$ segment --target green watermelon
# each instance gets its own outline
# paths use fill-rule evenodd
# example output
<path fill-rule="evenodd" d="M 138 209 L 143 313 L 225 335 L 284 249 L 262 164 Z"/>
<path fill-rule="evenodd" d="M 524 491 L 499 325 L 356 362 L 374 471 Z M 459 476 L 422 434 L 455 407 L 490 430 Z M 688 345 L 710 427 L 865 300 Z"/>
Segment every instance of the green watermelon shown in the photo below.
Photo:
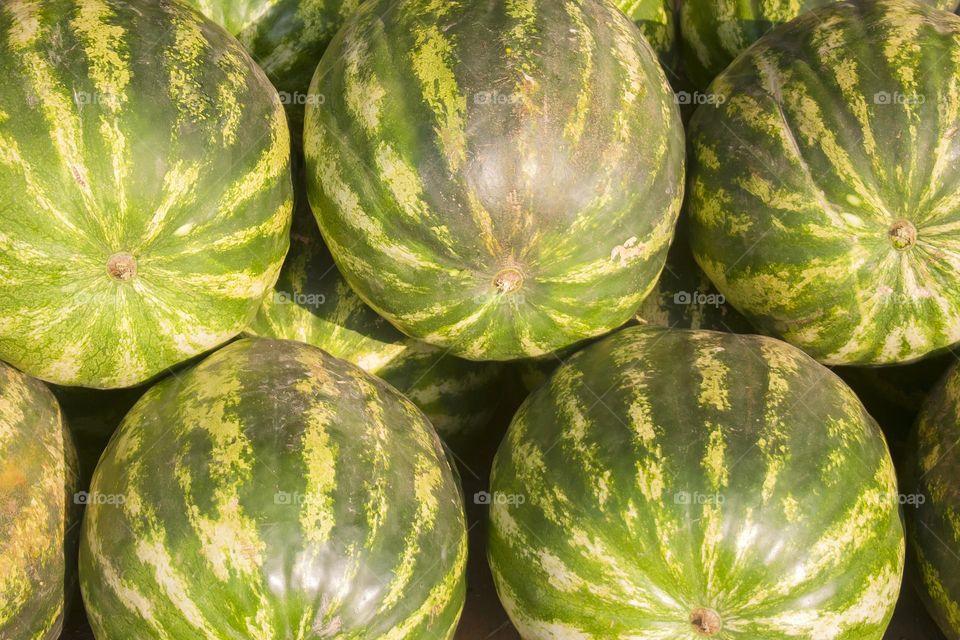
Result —
<path fill-rule="evenodd" d="M 185 373 L 171 377 L 150 389 L 124 419 L 95 471 L 81 540 L 80 579 L 90 624 L 98 640 L 129 640 L 133 638 L 207 639 L 346 638 L 420 639 L 452 637 L 465 597 L 466 534 L 462 497 L 440 441 L 421 412 L 390 386 L 348 363 L 300 342 L 244 338 L 222 349 Z"/>
<path fill-rule="evenodd" d="M 59 384 L 107 388 L 135 385 L 238 334 L 251 320 L 278 273 L 287 249 L 292 200 L 289 133 L 276 90 L 232 37 L 181 2 L 144 0 L 7 0 L 0 7 L 0 165 L 0 357 L 28 373 Z"/>
<path fill-rule="evenodd" d="M 705 90 L 712 80 L 724 70 L 737 56 L 774 27 L 790 21 L 805 12 L 831 3 L 836 0 L 692 0 L 680 3 L 680 27 L 684 70 L 697 89 Z M 956 9 L 957 0 L 924 0 L 930 5 L 949 10 Z"/>
<path fill-rule="evenodd" d="M 910 362 L 960 341 L 960 295 L 956 286 L 960 268 L 952 257 L 960 245 L 956 222 L 960 217 L 960 166 L 953 161 L 960 148 L 960 98 L 960 17 L 911 0 L 837 2 L 809 13 L 767 34 L 715 80 L 712 90 L 728 97 L 720 106 L 699 108 L 691 123 L 690 210 L 692 214 L 691 243 L 696 260 L 727 299 L 761 331 L 787 340 L 827 364 L 874 365 Z"/>
<path fill-rule="evenodd" d="M 515 417 L 495 459 L 491 477 L 489 560 L 502 602 L 524 639 L 611 638 L 763 640 L 881 640 L 900 591 L 905 540 L 899 515 L 895 472 L 884 438 L 853 393 L 836 376 L 797 349 L 771 338 L 702 331 L 637 327 L 624 330 L 578 353 L 527 399 Z"/>
<path fill-rule="evenodd" d="M 76 524 L 77 459 L 70 436 L 64 425 L 56 399 L 44 385 L 0 362 L 0 638 L 7 640 L 56 640 L 60 635 L 65 613 L 65 598 L 73 572 L 70 551 L 70 531 Z"/>
<path fill-rule="evenodd" d="M 921 582 L 921 592 L 929 611 L 949 640 L 960 638 L 960 559 L 957 554 L 960 544 L 960 450 L 957 446 L 960 442 L 960 371 L 955 365 L 930 395 L 921 412 L 917 425 L 910 480 L 917 497 L 915 507 L 907 509 L 910 539 Z"/>
<path fill-rule="evenodd" d="M 368 304 L 404 333 L 473 360 L 505 360 L 545 354 L 616 328 L 629 319 L 652 288 L 663 265 L 681 200 L 684 153 L 682 130 L 673 94 L 652 50 L 625 16 L 606 0 L 575 2 L 436 2 L 425 0 L 382 0 L 364 3 L 334 40 L 317 69 L 310 93 L 326 96 L 324 106 L 308 105 L 304 135 L 309 197 L 329 249 L 349 284 Z"/>
<path fill-rule="evenodd" d="M 390 383 L 422 409 L 445 442 L 459 450 L 470 443 L 475 435 L 488 424 L 496 407 L 505 366 L 495 363 L 476 363 L 454 357 L 440 349 L 406 337 L 366 305 L 342 278 L 321 238 L 309 207 L 301 200 L 295 215 L 291 248 L 274 291 L 264 302 L 257 317 L 247 330 L 251 335 L 307 342 L 352 363 Z"/>
<path fill-rule="evenodd" d="M 319 61 L 328 45 L 349 14 L 360 4 L 360 0 L 188 0 L 208 17 L 222 26 L 237 38 L 267 75 L 277 89 L 291 119 L 291 130 L 294 138 L 299 138 L 302 130 L 304 108 L 309 102 L 322 99 L 308 94 L 310 82 Z"/>
<path fill-rule="evenodd" d="M 676 27 L 672 0 L 616 0 L 617 7 L 637 24 L 641 32 L 651 46 L 658 55 L 661 63 L 668 72 L 676 67 L 678 48 Z"/>

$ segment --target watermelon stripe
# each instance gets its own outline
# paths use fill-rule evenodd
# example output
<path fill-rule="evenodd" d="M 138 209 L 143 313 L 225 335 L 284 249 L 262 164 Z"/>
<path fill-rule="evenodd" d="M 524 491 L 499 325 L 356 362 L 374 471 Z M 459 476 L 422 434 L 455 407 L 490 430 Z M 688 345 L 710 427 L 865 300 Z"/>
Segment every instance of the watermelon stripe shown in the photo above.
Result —
<path fill-rule="evenodd" d="M 311 200 L 326 242 L 345 276 L 364 301 L 407 334 L 471 359 L 506 359 L 546 353 L 621 325 L 649 292 L 669 244 L 680 201 L 682 157 L 676 106 L 651 50 L 637 36 L 636 28 L 609 4 L 595 2 L 512 0 L 499 5 L 408 0 L 397 10 L 388 2 L 367 4 L 346 27 L 318 68 L 310 93 L 325 97 L 325 105 L 308 109 L 304 140 Z M 552 81 L 561 71 L 576 81 L 568 88 Z M 604 243 L 583 247 L 585 237 L 608 237 Z M 636 154 L 637 141 L 643 139 L 644 154 Z"/>
<path fill-rule="evenodd" d="M 130 167 L 130 159 L 128 143 L 119 118 L 121 108 L 127 101 L 126 91 L 130 80 L 129 61 L 125 59 L 124 28 L 109 24 L 110 8 L 103 2 L 86 2 L 78 6 L 78 12 L 71 24 L 88 55 L 90 64 L 90 75 L 97 95 L 112 96 L 105 101 L 105 114 L 101 117 L 100 132 L 108 145 L 112 160 L 113 178 L 112 186 L 117 192 L 118 205 L 116 225 L 110 225 L 106 220 L 102 223 L 106 238 L 116 244 L 121 243 L 117 233 L 125 226 L 129 214 L 126 190 L 126 181 Z"/>
<path fill-rule="evenodd" d="M 277 276 L 286 248 L 292 198 L 289 171 L 289 137 L 284 112 L 274 90 L 232 38 L 179 3 L 120 2 L 116 0 L 15 0 L 0 7 L 0 66 L 10 81 L 0 95 L 0 185 L 6 196 L 0 221 L 0 274 L 0 357 L 37 376 L 62 384 L 110 387 L 133 385 L 235 336 L 249 320 Z"/>
<path fill-rule="evenodd" d="M 72 543 L 70 531 L 75 528 L 76 508 L 72 506 L 78 479 L 78 464 L 72 442 L 55 398 L 43 384 L 24 375 L 0 362 L 0 514 L 0 637 L 30 640 L 54 640 L 60 636 L 65 610 L 64 596 L 72 588 L 69 549 Z"/>
<path fill-rule="evenodd" d="M 712 80 L 728 67 L 737 56 L 773 28 L 786 23 L 806 12 L 832 3 L 837 0 L 709 0 L 702 2 L 681 3 L 679 22 L 682 44 L 684 71 L 697 89 L 704 91 Z M 957 0 L 922 0 L 927 4 L 945 10 L 952 11 L 957 8 Z M 833 41 L 838 41 L 835 34 Z"/>
<path fill-rule="evenodd" d="M 958 126 L 955 106 L 960 105 L 960 18 L 918 3 L 884 0 L 874 3 L 843 2 L 812 12 L 764 38 L 714 82 L 712 91 L 729 97 L 722 105 L 699 109 L 690 126 L 694 158 L 690 175 L 693 250 L 697 260 L 722 293 L 762 331 L 780 336 L 829 364 L 885 364 L 910 361 L 960 340 L 960 306 L 951 291 L 960 260 L 960 246 L 951 232 L 958 219 L 955 195 L 960 177 L 946 167 Z"/>
<path fill-rule="evenodd" d="M 501 599 L 523 638 L 567 637 L 703 638 L 691 625 L 691 613 L 707 608 L 719 614 L 724 630 L 715 637 L 856 639 L 881 638 L 899 593 L 904 543 L 896 502 L 896 477 L 884 440 L 852 392 L 832 374 L 795 349 L 766 337 L 633 327 L 575 354 L 520 409 L 496 458 L 491 483 L 493 495 L 525 495 L 522 505 L 496 500 L 491 508 L 490 561 Z M 689 394 L 676 396 L 678 379 L 692 383 Z M 713 501 L 691 501 L 690 496 L 717 496 Z"/>
<path fill-rule="evenodd" d="M 948 638 L 956 637 L 960 630 L 960 576 L 956 552 L 960 539 L 960 523 L 956 484 L 960 436 L 957 432 L 957 426 L 960 422 L 960 376 L 955 364 L 929 395 L 917 420 L 915 448 L 911 456 L 911 480 L 914 490 L 925 499 L 922 503 L 907 510 L 911 547 L 919 569 L 921 592 L 930 613 Z"/>
<path fill-rule="evenodd" d="M 247 338 L 224 348 L 187 373 L 156 385 L 131 411 L 105 453 L 92 481 L 94 493 L 126 497 L 121 505 L 95 504 L 87 511 L 81 555 L 81 579 L 93 627 L 98 638 L 126 638 L 132 633 L 170 639 L 190 634 L 213 638 L 306 638 L 338 633 L 348 637 L 390 638 L 451 637 L 463 603 L 466 538 L 460 494 L 437 437 L 417 409 L 387 385 L 313 347 L 286 341 Z M 293 496 L 285 504 L 277 495 Z"/>

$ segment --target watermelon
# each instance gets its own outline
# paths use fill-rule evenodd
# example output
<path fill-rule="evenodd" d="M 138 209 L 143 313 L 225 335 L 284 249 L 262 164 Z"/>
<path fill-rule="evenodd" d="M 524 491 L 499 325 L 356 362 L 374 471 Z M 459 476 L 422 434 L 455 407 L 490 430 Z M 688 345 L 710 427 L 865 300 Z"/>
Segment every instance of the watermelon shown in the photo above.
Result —
<path fill-rule="evenodd" d="M 692 214 L 691 243 L 695 258 L 723 295 L 762 332 L 781 337 L 828 364 L 876 365 L 911 362 L 960 340 L 960 294 L 955 286 L 960 270 L 952 252 L 960 239 L 953 222 L 960 216 L 960 166 L 952 161 L 960 149 L 960 73 L 960 17 L 912 0 L 838 2 L 808 13 L 766 35 L 715 80 L 712 90 L 728 97 L 722 105 L 699 107 L 691 123 L 690 210 Z"/>
<path fill-rule="evenodd" d="M 252 319 L 277 276 L 287 249 L 292 205 L 289 132 L 277 93 L 232 36 L 180 2 L 141 0 L 7 0 L 0 7 L 0 73 L 6 79 L 0 91 L 0 319 L 0 358 L 35 376 L 58 384 L 109 388 L 135 385 L 238 334 Z"/>
<path fill-rule="evenodd" d="M 831 372 L 797 349 L 771 338 L 704 331 L 637 327 L 623 330 L 575 355 L 523 403 L 497 453 L 491 476 L 489 559 L 501 601 L 524 639 L 563 638 L 753 639 L 880 640 L 893 612 L 901 584 L 905 543 L 898 508 L 896 475 L 884 438 L 851 390 Z"/>
<path fill-rule="evenodd" d="M 628 324 L 683 329 L 699 329 L 740 333 L 755 333 L 745 318 L 729 305 L 694 261 L 688 245 L 686 215 L 681 215 L 676 231 L 676 235 L 669 251 L 665 267 L 653 291 L 645 300 L 636 315 Z M 529 392 L 539 387 L 560 364 L 586 345 L 584 342 L 562 352 L 518 362 L 518 369 L 521 381 Z"/>
<path fill-rule="evenodd" d="M 66 429 L 56 399 L 42 383 L 0 362 L 0 638 L 12 640 L 56 640 L 60 635 L 66 607 L 65 598 L 73 572 L 70 557 L 71 530 L 76 524 L 77 458 L 70 436 Z"/>
<path fill-rule="evenodd" d="M 617 0 L 616 4 L 627 16 L 636 23 L 642 34 L 657 54 L 661 63 L 668 72 L 668 77 L 677 64 L 678 50 L 676 28 L 672 0 Z"/>
<path fill-rule="evenodd" d="M 451 638 L 463 604 L 466 534 L 461 493 L 438 436 L 420 411 L 393 388 L 351 364 L 301 342 L 244 338 L 216 352 L 194 368 L 153 386 L 131 410 L 110 442 L 95 472 L 81 540 L 80 581 L 91 626 L 98 640 L 128 640 L 132 638 L 203 638 L 211 640 L 243 638 Z"/>
<path fill-rule="evenodd" d="M 303 113 L 307 103 L 323 99 L 308 93 L 310 82 L 319 61 L 332 38 L 350 13 L 360 4 L 360 0 L 211 0 L 187 0 L 203 13 L 236 37 L 267 75 L 277 89 L 290 117 L 293 137 L 298 140 L 302 131 Z"/>
<path fill-rule="evenodd" d="M 662 268 L 681 201 L 684 154 L 682 127 L 671 89 L 651 49 L 625 15 L 604 0 L 569 3 L 430 2 L 425 0 L 382 0 L 364 3 L 334 40 L 317 69 L 310 93 L 326 96 L 325 105 L 307 105 L 304 139 L 309 199 L 331 253 L 348 283 L 373 309 L 406 334 L 472 360 L 506 360 L 545 354 L 616 328 L 628 320 L 652 288 Z"/>
<path fill-rule="evenodd" d="M 907 509 L 911 545 L 921 583 L 921 594 L 930 613 L 949 640 L 960 638 L 960 558 L 956 555 L 960 545 L 960 450 L 957 446 L 960 441 L 960 371 L 955 365 L 928 398 L 918 419 L 912 459 L 910 481 L 915 492 L 915 507 Z"/>
<path fill-rule="evenodd" d="M 680 3 L 680 27 L 684 70 L 697 89 L 703 90 L 743 51 L 773 28 L 789 21 L 810 10 L 829 4 L 834 0 L 697 0 Z M 925 0 L 927 4 L 951 11 L 957 7 L 957 0 Z"/>
<path fill-rule="evenodd" d="M 496 408 L 505 367 L 496 363 L 475 363 L 446 354 L 443 350 L 406 337 L 366 305 L 352 290 L 339 273 L 322 239 L 305 197 L 298 187 L 290 251 L 272 294 L 266 298 L 256 318 L 246 331 L 249 335 L 306 342 L 348 361 L 392 384 L 422 409 L 446 443 L 458 450 L 470 444 L 477 433 L 488 424 Z"/>

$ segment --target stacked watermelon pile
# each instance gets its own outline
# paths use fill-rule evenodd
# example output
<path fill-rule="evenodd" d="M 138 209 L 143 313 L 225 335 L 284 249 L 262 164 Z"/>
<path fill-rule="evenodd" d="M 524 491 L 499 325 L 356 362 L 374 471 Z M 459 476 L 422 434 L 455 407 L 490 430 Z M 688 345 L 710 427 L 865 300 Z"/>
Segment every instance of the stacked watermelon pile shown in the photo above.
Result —
<path fill-rule="evenodd" d="M 933 635 L 891 628 L 895 605 L 916 591 L 945 638 L 960 640 L 960 372 L 952 351 L 960 342 L 960 31 L 956 0 L 323 0 L 6 0 L 0 4 L 0 501 L 0 640 L 389 639 L 746 639 L 875 640 Z M 509 622 L 482 630 L 465 610 L 485 588 L 471 567 L 480 560 Z"/>

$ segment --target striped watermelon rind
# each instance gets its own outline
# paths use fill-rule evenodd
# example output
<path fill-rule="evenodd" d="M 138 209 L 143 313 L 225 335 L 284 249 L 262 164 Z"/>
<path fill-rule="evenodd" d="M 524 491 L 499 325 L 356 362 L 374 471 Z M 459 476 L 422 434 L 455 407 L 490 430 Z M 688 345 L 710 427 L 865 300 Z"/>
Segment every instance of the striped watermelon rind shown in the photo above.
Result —
<path fill-rule="evenodd" d="M 440 441 L 421 412 L 393 388 L 356 367 L 311 346 L 291 341 L 245 338 L 223 348 L 186 373 L 169 378 L 149 390 L 126 417 L 95 471 L 81 542 L 80 579 L 90 623 L 98 640 L 128 640 L 133 637 L 276 638 L 292 636 L 402 639 L 451 638 L 464 602 L 467 540 L 461 493 Z"/>
<path fill-rule="evenodd" d="M 808 11 L 837 1 L 832 0 L 701 0 L 680 3 L 679 27 L 681 36 L 682 61 L 685 73 L 698 90 L 704 91 L 713 79 L 728 67 L 739 54 L 772 29 L 793 19 Z M 954 10 L 957 6 L 957 0 L 924 0 L 929 4 L 945 10 Z"/>
<path fill-rule="evenodd" d="M 960 173 L 951 159 L 960 151 L 960 105 L 955 86 L 960 77 L 960 67 L 949 60 L 960 59 L 960 17 L 911 0 L 835 2 L 808 13 L 764 36 L 713 82 L 711 91 L 727 98 L 720 105 L 699 107 L 690 125 L 691 168 L 689 178 L 692 247 L 696 260 L 721 292 L 762 332 L 783 338 L 827 364 L 878 365 L 910 362 L 960 341 L 960 297 L 955 286 L 958 270 L 949 258 L 959 245 L 954 224 L 960 214 Z"/>
<path fill-rule="evenodd" d="M 10 0 L 0 5 L 0 71 L 6 79 L 0 92 L 0 311 L 0 358 L 33 375 L 58 384 L 104 388 L 136 385 L 183 361 L 219 345 L 242 331 L 275 281 L 287 249 L 292 205 L 289 131 L 277 93 L 235 39 L 183 3 L 142 0 Z"/>
<path fill-rule="evenodd" d="M 65 613 L 65 597 L 75 576 L 71 550 L 76 538 L 69 533 L 76 528 L 78 511 L 73 497 L 78 488 L 78 463 L 70 435 L 66 428 L 56 399 L 42 383 L 0 362 L 0 638 L 15 640 L 55 640 L 60 637 Z"/>
<path fill-rule="evenodd" d="M 658 56 L 662 65 L 668 72 L 668 78 L 672 70 L 676 68 L 678 60 L 678 45 L 677 28 L 674 13 L 672 0 L 616 0 L 617 7 L 629 18 L 636 23 L 641 32 Z"/>
<path fill-rule="evenodd" d="M 960 437 L 960 372 L 955 365 L 930 394 L 920 413 L 915 430 L 909 480 L 915 493 L 914 504 L 907 508 L 909 540 L 920 578 L 920 590 L 928 610 L 948 639 L 960 638 L 960 563 L 956 551 L 960 546 L 960 451 L 957 447 Z"/>
<path fill-rule="evenodd" d="M 237 38 L 274 84 L 290 117 L 292 137 L 298 141 L 301 135 L 305 105 L 317 98 L 308 93 L 310 83 L 317 65 L 333 36 L 359 4 L 360 0 L 326 0 L 319 2 L 307 0 L 188 0 L 198 9 Z"/>
<path fill-rule="evenodd" d="M 404 333 L 472 360 L 506 360 L 545 354 L 617 328 L 630 318 L 654 284 L 663 265 L 682 198 L 684 154 L 682 127 L 673 93 L 651 49 L 628 19 L 607 1 L 591 0 L 581 3 L 431 3 L 414 0 L 365 2 L 334 40 L 317 69 L 310 92 L 325 97 L 323 106 L 307 106 L 304 140 L 309 197 L 326 242 L 343 275 L 362 299 Z"/>
<path fill-rule="evenodd" d="M 492 472 L 489 559 L 500 598 L 523 638 L 661 637 L 670 639 L 803 637 L 824 640 L 881 640 L 900 591 L 905 541 L 899 513 L 896 475 L 884 438 L 855 395 L 836 376 L 797 349 L 771 338 L 710 332 L 638 327 L 624 330 L 576 354 L 524 403 L 515 417 L 495 459 Z"/>

